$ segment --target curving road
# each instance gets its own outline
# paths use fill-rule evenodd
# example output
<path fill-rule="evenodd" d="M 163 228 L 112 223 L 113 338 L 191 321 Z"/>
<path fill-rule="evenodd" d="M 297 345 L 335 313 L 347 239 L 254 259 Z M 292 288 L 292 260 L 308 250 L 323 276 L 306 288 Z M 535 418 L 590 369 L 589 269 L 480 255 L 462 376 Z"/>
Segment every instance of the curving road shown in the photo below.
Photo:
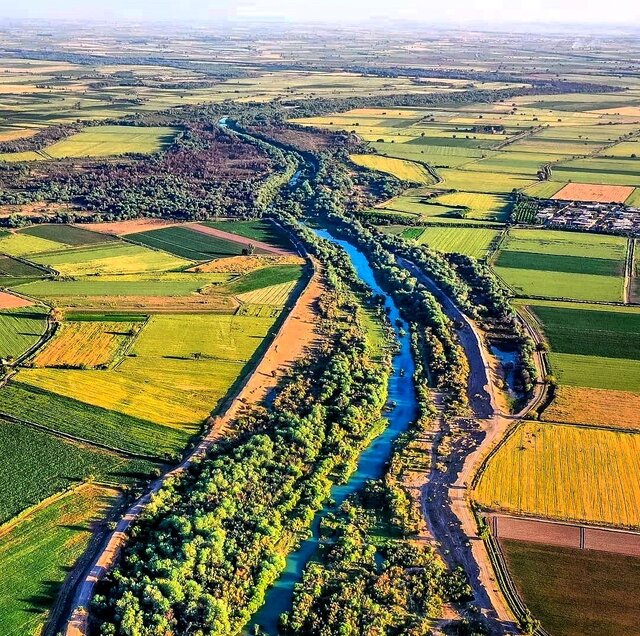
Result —
<path fill-rule="evenodd" d="M 515 415 L 502 413 L 498 407 L 497 392 L 492 373 L 487 349 L 480 329 L 476 323 L 463 313 L 446 293 L 431 279 L 412 263 L 399 257 L 397 262 L 405 268 L 435 296 L 446 315 L 456 324 L 456 331 L 469 363 L 469 401 L 475 418 L 442 419 L 443 430 L 440 437 L 447 433 L 454 433 L 449 437 L 451 448 L 445 468 L 433 462 L 429 477 L 422 489 L 422 505 L 429 529 L 446 560 L 452 565 L 461 565 L 467 574 L 481 619 L 492 634 L 521 634 L 518 623 L 499 585 L 485 542 L 479 537 L 477 523 L 468 496 L 474 476 L 488 456 L 522 417 L 544 399 L 545 387 L 540 383 L 535 385 L 531 400 L 521 412 Z M 541 377 L 545 376 L 544 354 L 536 353 L 536 365 Z"/>

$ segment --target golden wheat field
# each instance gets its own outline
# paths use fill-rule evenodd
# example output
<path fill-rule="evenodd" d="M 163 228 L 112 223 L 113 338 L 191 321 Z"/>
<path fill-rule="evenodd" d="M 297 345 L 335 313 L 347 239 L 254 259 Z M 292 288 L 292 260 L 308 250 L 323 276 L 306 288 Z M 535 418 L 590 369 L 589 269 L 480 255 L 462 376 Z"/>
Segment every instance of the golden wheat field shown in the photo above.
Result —
<path fill-rule="evenodd" d="M 527 422 L 521 425 L 489 462 L 475 492 L 476 499 L 484 506 L 522 514 L 623 526 L 640 527 L 640 434 L 584 428 L 573 426 Z"/>
<path fill-rule="evenodd" d="M 377 155 L 350 155 L 350 159 L 359 166 L 393 175 L 399 179 L 425 185 L 429 185 L 434 183 L 433 177 L 425 167 L 418 163 L 402 159 L 390 158 Z"/>
<path fill-rule="evenodd" d="M 543 419 L 554 422 L 558 422 L 596 425 L 621 428 L 640 429 L 640 394 L 622 391 L 565 386 L 561 386 L 557 388 L 553 402 L 544 412 Z"/>
<path fill-rule="evenodd" d="M 34 366 L 39 367 L 65 366 L 91 368 L 110 364 L 118 354 L 122 352 L 132 337 L 138 332 L 140 325 L 135 323 L 123 322 L 68 322 L 61 325 L 53 339 L 38 354 L 34 360 Z"/>

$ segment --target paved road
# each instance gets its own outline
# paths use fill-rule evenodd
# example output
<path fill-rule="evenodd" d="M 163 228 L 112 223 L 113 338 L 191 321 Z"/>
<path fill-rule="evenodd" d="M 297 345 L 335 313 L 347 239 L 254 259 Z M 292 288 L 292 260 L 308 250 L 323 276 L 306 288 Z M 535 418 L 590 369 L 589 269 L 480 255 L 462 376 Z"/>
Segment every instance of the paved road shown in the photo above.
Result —
<path fill-rule="evenodd" d="M 470 404 L 475 418 L 461 418 L 451 421 L 443 419 L 442 426 L 455 434 L 450 438 L 452 446 L 446 470 L 433 466 L 429 478 L 423 486 L 422 503 L 429 528 L 446 559 L 452 564 L 463 565 L 473 590 L 475 604 L 479 609 L 486 625 L 493 634 L 521 634 L 517 622 L 498 584 L 484 541 L 478 536 L 476 519 L 471 509 L 468 494 L 473 477 L 485 458 L 505 436 L 507 432 L 533 405 L 537 405 L 544 394 L 544 387 L 536 385 L 531 403 L 520 413 L 515 415 L 501 413 L 498 407 L 497 392 L 490 366 L 488 352 L 478 325 L 461 311 L 446 293 L 409 261 L 399 258 L 398 262 L 415 276 L 440 302 L 445 313 L 455 324 L 458 337 L 468 359 L 470 369 L 468 390 Z M 542 357 L 538 355 L 538 364 L 542 366 Z"/>

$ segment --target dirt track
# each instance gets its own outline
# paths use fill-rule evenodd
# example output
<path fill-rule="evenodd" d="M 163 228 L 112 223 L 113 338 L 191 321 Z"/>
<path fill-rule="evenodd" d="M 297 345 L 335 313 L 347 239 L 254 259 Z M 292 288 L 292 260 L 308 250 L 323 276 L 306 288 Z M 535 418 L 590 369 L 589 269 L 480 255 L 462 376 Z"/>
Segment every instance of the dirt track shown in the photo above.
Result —
<path fill-rule="evenodd" d="M 71 617 L 64 633 L 68 636 L 86 636 L 88 632 L 88 616 L 84 608 L 88 607 L 96 584 L 114 564 L 126 540 L 129 528 L 140 515 L 151 498 L 159 490 L 166 479 L 176 476 L 188 468 L 194 460 L 204 455 L 227 430 L 233 421 L 247 405 L 260 403 L 296 360 L 302 357 L 309 348 L 317 345 L 321 337 L 316 328 L 315 305 L 323 290 L 322 275 L 318 264 L 314 261 L 314 274 L 281 326 L 273 341 L 253 372 L 248 376 L 223 414 L 210 420 L 210 431 L 182 463 L 151 484 L 149 491 L 127 511 L 80 583 L 75 595 Z"/>
<path fill-rule="evenodd" d="M 476 519 L 471 509 L 468 495 L 473 478 L 485 458 L 505 435 L 507 431 L 544 393 L 543 386 L 536 386 L 529 406 L 518 415 L 505 414 L 500 411 L 490 358 L 479 327 L 463 313 L 441 289 L 411 263 L 403 259 L 398 259 L 400 264 L 413 274 L 437 298 L 446 314 L 457 326 L 457 335 L 468 359 L 470 368 L 468 394 L 475 417 L 448 421 L 441 417 L 442 435 L 448 430 L 453 431 L 452 446 L 445 472 L 438 470 L 434 463 L 422 489 L 423 509 L 431 535 L 448 561 L 454 565 L 462 565 L 467 574 L 474 593 L 474 601 L 484 617 L 487 626 L 493 634 L 520 634 L 520 629 L 496 579 L 494 570 L 483 540 L 479 537 Z"/>

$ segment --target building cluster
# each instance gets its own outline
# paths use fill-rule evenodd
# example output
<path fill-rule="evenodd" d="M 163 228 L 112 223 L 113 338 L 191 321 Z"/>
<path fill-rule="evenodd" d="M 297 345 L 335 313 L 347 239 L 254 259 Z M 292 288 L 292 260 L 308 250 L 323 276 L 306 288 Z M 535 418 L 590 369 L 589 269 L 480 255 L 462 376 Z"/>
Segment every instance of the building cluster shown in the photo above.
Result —
<path fill-rule="evenodd" d="M 549 204 L 540 208 L 536 215 L 537 222 L 549 227 L 621 234 L 640 237 L 640 208 L 627 207 L 620 204 L 590 203 L 573 202 L 559 206 Z"/>

